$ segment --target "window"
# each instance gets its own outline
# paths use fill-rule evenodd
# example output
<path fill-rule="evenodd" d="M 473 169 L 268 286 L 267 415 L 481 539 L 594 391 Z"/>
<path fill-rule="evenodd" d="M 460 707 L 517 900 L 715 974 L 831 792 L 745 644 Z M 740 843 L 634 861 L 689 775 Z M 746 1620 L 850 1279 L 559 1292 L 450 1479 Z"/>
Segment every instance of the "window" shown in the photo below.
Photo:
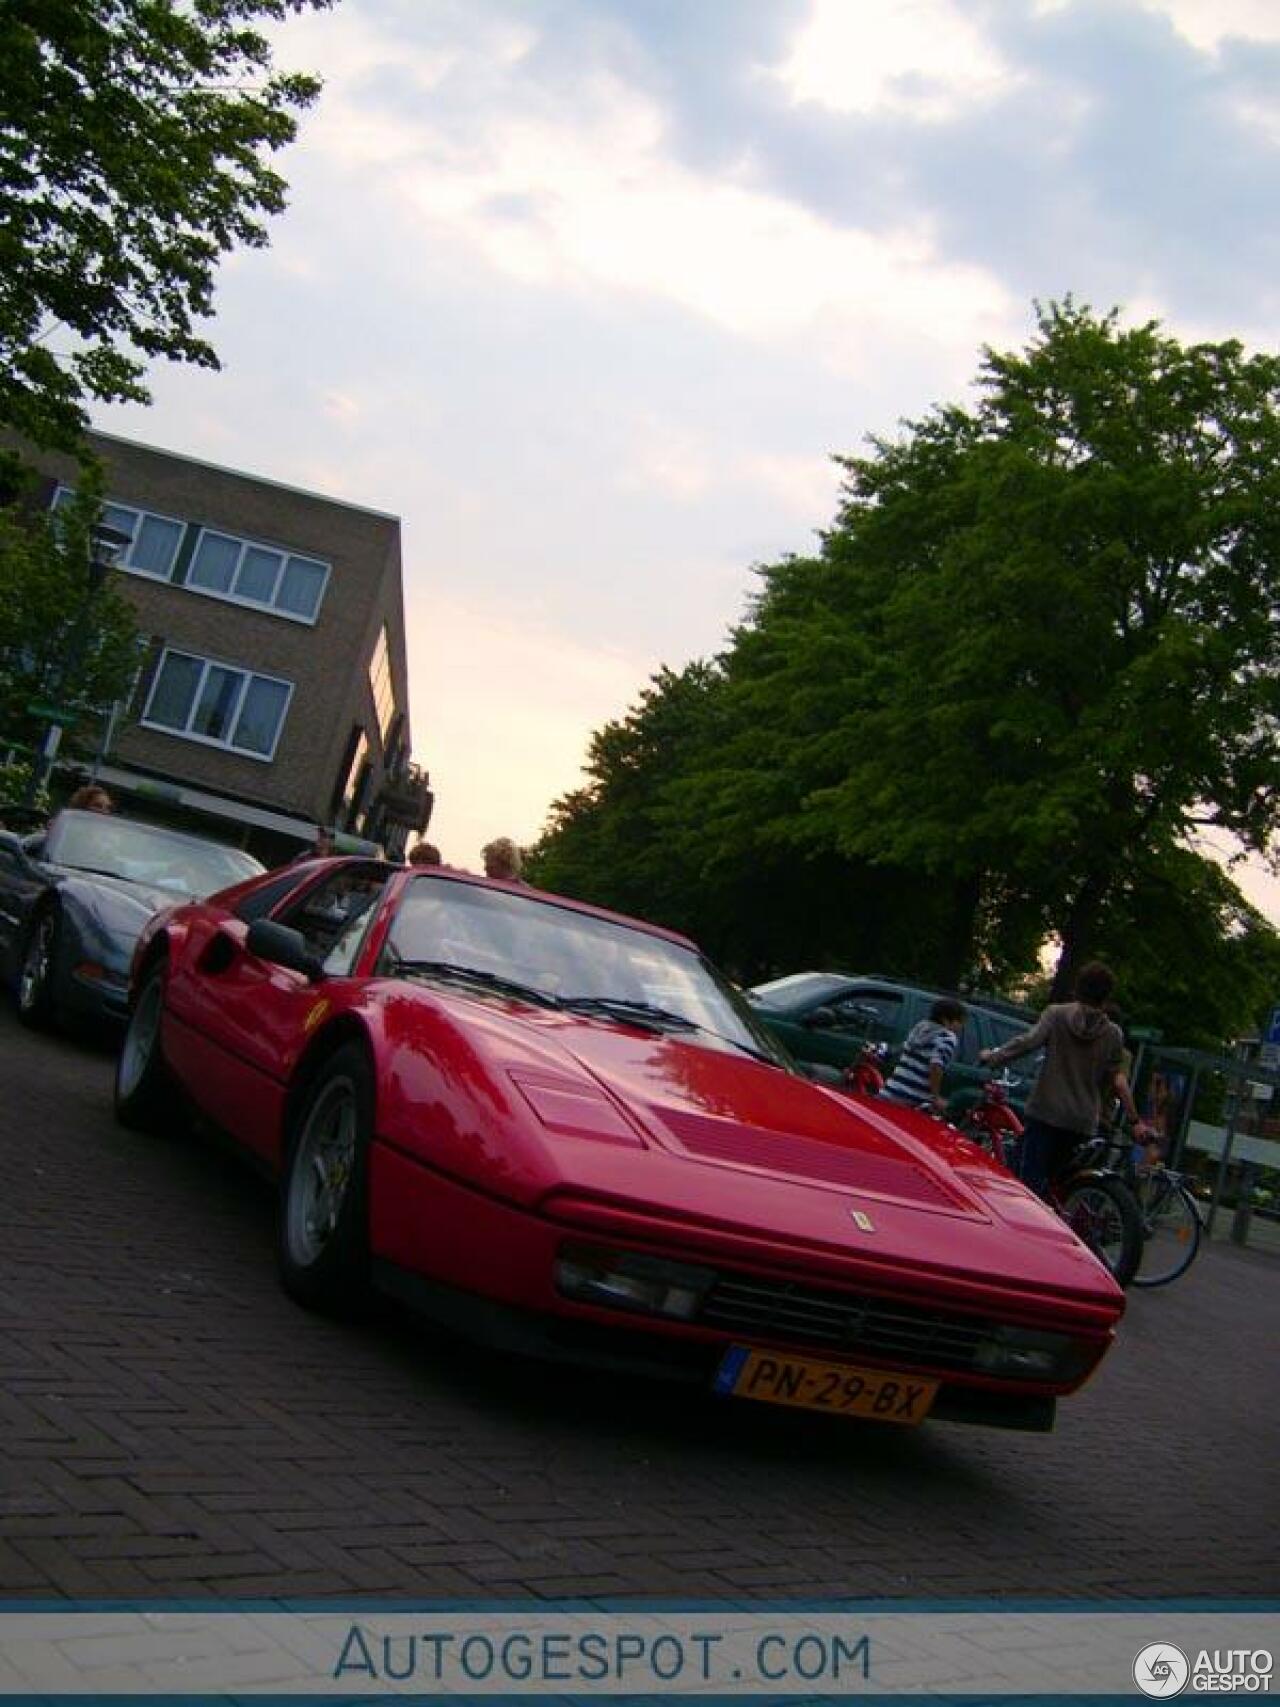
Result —
<path fill-rule="evenodd" d="M 335 806 L 335 816 L 343 815 L 350 824 L 350 816 L 355 809 L 362 780 L 366 772 L 369 752 L 369 742 L 367 734 L 362 726 L 356 725 L 349 741 L 345 765 L 340 777 Z"/>
<path fill-rule="evenodd" d="M 130 543 L 117 561 L 116 567 L 160 580 L 170 580 L 185 528 L 183 522 L 117 503 L 105 503 L 102 509 L 102 521 L 107 525 L 131 536 Z M 61 486 L 54 501 L 55 509 L 65 508 L 74 500 L 74 491 Z"/>
<path fill-rule="evenodd" d="M 292 684 L 167 648 L 163 653 L 141 720 L 146 726 L 268 760 L 273 756 L 292 693 Z"/>
<path fill-rule="evenodd" d="M 376 912 L 376 906 L 390 873 L 389 868 L 345 867 L 308 890 L 299 901 L 282 908 L 277 920 L 302 932 L 310 952 L 322 958 L 328 976 L 348 975 Z"/>
<path fill-rule="evenodd" d="M 305 623 L 315 623 L 330 569 L 327 563 L 206 527 L 201 529 L 182 584 L 199 592 L 270 611 Z M 103 505 L 102 521 L 132 537 L 119 562 L 119 568 L 156 579 L 172 581 L 187 523 L 112 501 Z M 54 497 L 55 510 L 71 504 L 75 492 L 61 486 Z"/>
<path fill-rule="evenodd" d="M 201 592 L 264 609 L 309 623 L 315 621 L 329 572 L 329 565 L 205 527 L 200 533 L 186 576 L 186 586 Z"/>
<path fill-rule="evenodd" d="M 859 991 L 832 1005 L 837 1018 L 837 1029 L 875 1041 L 896 1041 L 900 1030 L 903 1009 L 902 998 L 895 994 L 877 991 Z"/>
<path fill-rule="evenodd" d="M 394 688 L 392 682 L 388 631 L 384 623 L 369 668 L 369 682 L 375 706 L 380 736 L 384 742 L 395 710 Z"/>

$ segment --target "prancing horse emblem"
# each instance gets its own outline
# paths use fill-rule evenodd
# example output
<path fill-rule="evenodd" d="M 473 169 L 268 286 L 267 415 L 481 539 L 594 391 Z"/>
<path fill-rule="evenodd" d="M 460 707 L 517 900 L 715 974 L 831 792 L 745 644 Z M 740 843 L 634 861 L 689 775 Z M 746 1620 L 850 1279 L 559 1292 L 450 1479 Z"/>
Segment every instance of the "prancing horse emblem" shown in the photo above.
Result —
<path fill-rule="evenodd" d="M 870 1233 L 875 1231 L 874 1224 L 870 1216 L 861 1210 L 852 1207 L 848 1212 L 859 1230 Z"/>

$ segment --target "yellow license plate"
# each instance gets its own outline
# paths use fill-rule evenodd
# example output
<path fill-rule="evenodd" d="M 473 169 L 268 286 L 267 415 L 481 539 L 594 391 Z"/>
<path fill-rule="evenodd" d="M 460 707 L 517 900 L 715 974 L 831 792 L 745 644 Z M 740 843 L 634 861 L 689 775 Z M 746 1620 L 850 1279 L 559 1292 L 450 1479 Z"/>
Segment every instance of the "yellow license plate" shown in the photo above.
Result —
<path fill-rule="evenodd" d="M 926 1417 L 940 1383 L 904 1374 L 791 1357 L 765 1350 L 733 1346 L 726 1355 L 714 1380 L 717 1392 L 774 1403 L 902 1424 L 916 1424 Z"/>

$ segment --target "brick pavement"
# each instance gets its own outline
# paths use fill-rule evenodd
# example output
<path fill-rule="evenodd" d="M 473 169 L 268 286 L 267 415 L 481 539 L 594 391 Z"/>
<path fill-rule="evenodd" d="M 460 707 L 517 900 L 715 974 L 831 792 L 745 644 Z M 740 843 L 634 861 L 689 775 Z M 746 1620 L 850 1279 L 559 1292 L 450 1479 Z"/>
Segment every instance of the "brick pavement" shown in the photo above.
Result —
<path fill-rule="evenodd" d="M 117 1129 L 110 1114 L 110 1056 L 78 1042 L 31 1038 L 0 1013 L 0 1077 L 8 1119 L 0 1135 L 0 1593 L 12 1597 L 435 1595 L 445 1597 L 731 1596 L 1274 1595 L 1280 1588 L 1273 1508 L 1280 1405 L 1280 1261 L 1272 1254 L 1216 1244 L 1177 1287 L 1132 1297 L 1119 1347 L 1046 1438 L 938 1425 L 900 1432 L 706 1400 L 685 1390 L 502 1364 L 389 1309 L 357 1329 L 301 1313 L 275 1286 L 270 1191 L 209 1143 L 145 1141 Z"/>

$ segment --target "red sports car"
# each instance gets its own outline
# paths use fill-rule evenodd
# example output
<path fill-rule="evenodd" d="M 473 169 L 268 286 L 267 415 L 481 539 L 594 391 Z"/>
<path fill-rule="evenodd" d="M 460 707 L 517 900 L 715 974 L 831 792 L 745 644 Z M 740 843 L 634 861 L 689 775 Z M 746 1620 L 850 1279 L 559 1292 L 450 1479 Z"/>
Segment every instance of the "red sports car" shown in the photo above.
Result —
<path fill-rule="evenodd" d="M 727 1394 L 909 1424 L 927 1416 L 1047 1430 L 1059 1396 L 1080 1387 L 1110 1345 L 1124 1295 L 1061 1220 L 966 1139 L 935 1121 L 817 1085 L 801 1076 L 695 946 L 680 935 L 531 888 L 450 871 L 345 859 L 300 863 L 157 916 L 143 932 L 132 967 L 131 1017 L 117 1072 L 116 1112 L 131 1127 L 172 1120 L 177 1091 L 280 1179 L 279 1260 L 284 1286 L 305 1305 L 343 1309 L 374 1285 L 398 1294 L 467 1334 L 509 1349 L 689 1379 Z"/>

